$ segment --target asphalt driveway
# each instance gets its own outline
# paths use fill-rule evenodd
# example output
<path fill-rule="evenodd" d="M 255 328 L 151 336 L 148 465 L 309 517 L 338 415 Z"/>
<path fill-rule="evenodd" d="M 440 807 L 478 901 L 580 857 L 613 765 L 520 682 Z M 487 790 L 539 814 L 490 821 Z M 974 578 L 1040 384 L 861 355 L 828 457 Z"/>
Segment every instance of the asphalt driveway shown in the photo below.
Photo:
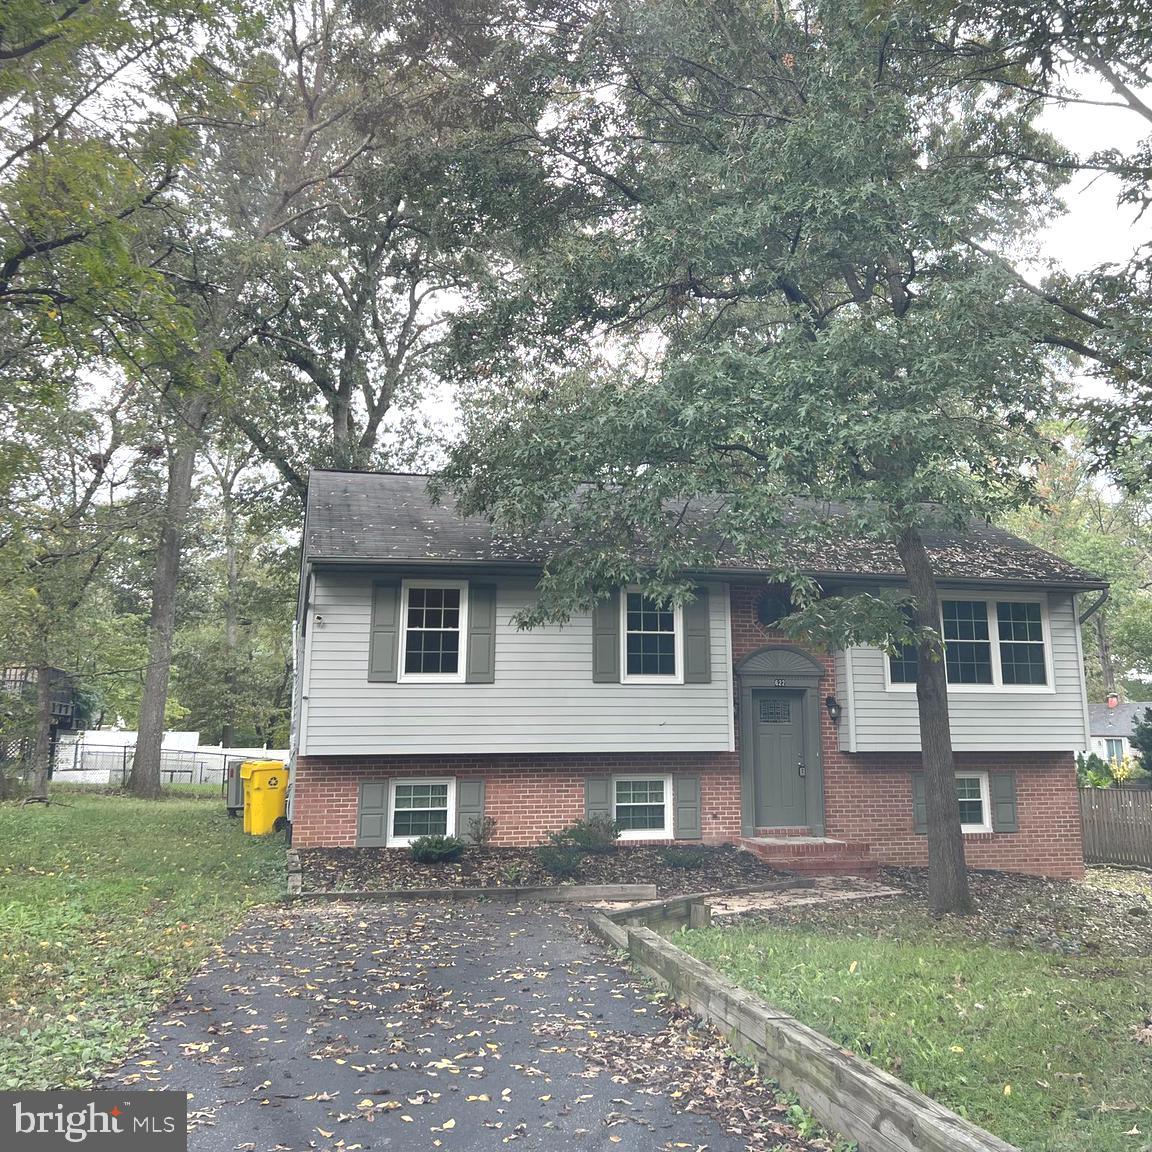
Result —
<path fill-rule="evenodd" d="M 735 1152 L 745 1149 L 815 1149 L 827 1145 L 803 1140 L 787 1122 L 787 1107 L 724 1049 L 717 1036 L 634 980 L 613 955 L 583 931 L 578 914 L 537 905 L 372 904 L 258 909 L 153 1027 L 146 1047 L 105 1085 L 188 1090 L 192 1152 L 303 1152 L 308 1149 L 482 1152 L 510 1147 L 564 1150 Z"/>

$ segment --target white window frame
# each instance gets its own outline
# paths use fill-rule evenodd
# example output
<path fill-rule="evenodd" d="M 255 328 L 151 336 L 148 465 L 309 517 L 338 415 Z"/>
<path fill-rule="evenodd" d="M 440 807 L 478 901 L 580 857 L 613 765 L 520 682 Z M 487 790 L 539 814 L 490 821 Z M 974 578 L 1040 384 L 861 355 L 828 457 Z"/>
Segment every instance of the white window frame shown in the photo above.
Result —
<path fill-rule="evenodd" d="M 980 824 L 961 824 L 961 831 L 966 834 L 981 834 L 993 832 L 989 776 L 987 772 L 955 772 L 956 779 L 975 779 L 979 781 L 980 793 L 984 822 Z"/>
<path fill-rule="evenodd" d="M 1118 763 L 1123 761 L 1128 755 L 1127 748 L 1127 740 L 1122 737 L 1103 737 L 1104 749 L 1104 754 L 1102 758 L 1109 763 Z M 1120 744 L 1120 756 L 1113 758 L 1109 752 L 1109 745 L 1114 743 Z"/>
<path fill-rule="evenodd" d="M 455 777 L 447 778 L 418 777 L 416 778 L 394 778 L 389 780 L 387 820 L 387 847 L 408 847 L 418 836 L 397 836 L 394 832 L 394 825 L 396 810 L 396 786 L 415 785 L 448 785 L 447 800 L 447 818 L 445 835 L 456 835 L 456 781 Z"/>
<path fill-rule="evenodd" d="M 657 840 L 674 839 L 674 813 L 673 776 L 659 773 L 632 773 L 613 776 L 611 781 L 612 795 L 612 818 L 616 820 L 616 787 L 618 782 L 662 781 L 664 785 L 664 797 L 665 825 L 660 829 L 621 830 L 620 835 L 621 840 Z"/>
<path fill-rule="evenodd" d="M 629 674 L 627 670 L 627 642 L 629 633 L 627 627 L 627 598 L 629 593 L 647 596 L 639 587 L 630 586 L 623 588 L 620 597 L 620 667 L 622 683 L 659 685 L 684 684 L 684 635 L 682 606 L 678 604 L 673 606 L 675 675 L 651 675 Z"/>
<path fill-rule="evenodd" d="M 967 694 L 975 693 L 1038 694 L 1052 695 L 1056 693 L 1048 598 L 1040 595 L 1002 594 L 986 595 L 968 594 L 950 590 L 940 592 L 940 600 L 984 601 L 988 615 L 993 681 L 985 684 L 956 684 L 949 682 L 947 686 L 948 693 Z M 1035 603 L 1040 605 L 1046 680 L 1044 685 L 1019 685 L 1003 683 L 998 622 L 996 607 L 997 603 Z M 916 692 L 916 683 L 892 682 L 889 655 L 881 649 L 884 673 L 885 690 L 889 692 Z M 938 631 L 943 635 L 943 623 L 941 618 Z"/>
<path fill-rule="evenodd" d="M 440 683 L 462 683 L 466 681 L 468 624 L 468 581 L 423 579 L 402 580 L 401 591 L 401 612 L 397 676 L 399 682 Z M 408 622 L 409 591 L 414 588 L 460 589 L 459 654 L 457 673 L 409 673 L 405 672 Z"/>

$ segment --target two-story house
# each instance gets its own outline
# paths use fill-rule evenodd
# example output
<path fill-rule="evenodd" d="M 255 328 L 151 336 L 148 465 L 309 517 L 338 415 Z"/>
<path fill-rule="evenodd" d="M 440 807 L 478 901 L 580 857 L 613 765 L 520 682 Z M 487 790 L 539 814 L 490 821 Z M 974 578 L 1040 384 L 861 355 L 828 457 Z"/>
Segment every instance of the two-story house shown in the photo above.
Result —
<path fill-rule="evenodd" d="M 477 816 L 496 818 L 495 844 L 526 845 L 584 815 L 611 814 L 628 841 L 743 842 L 782 866 L 798 860 L 848 870 L 864 861 L 922 865 L 927 855 L 913 651 L 894 657 L 870 646 L 827 652 L 791 642 L 774 628 L 787 599 L 755 569 L 725 562 L 698 574 L 699 595 L 684 607 L 665 608 L 629 587 L 563 625 L 518 631 L 513 619 L 532 599 L 542 556 L 428 500 L 424 476 L 316 471 L 311 476 L 305 524 L 293 744 L 291 818 L 295 845 L 401 847 L 425 832 L 466 835 Z M 1071 878 L 1083 871 L 1074 754 L 1089 741 L 1078 617 L 1104 583 L 1000 530 L 984 527 L 927 539 L 940 585 L 957 781 L 969 865 Z M 811 574 L 832 591 L 902 584 L 896 553 L 874 545 L 828 558 Z"/>

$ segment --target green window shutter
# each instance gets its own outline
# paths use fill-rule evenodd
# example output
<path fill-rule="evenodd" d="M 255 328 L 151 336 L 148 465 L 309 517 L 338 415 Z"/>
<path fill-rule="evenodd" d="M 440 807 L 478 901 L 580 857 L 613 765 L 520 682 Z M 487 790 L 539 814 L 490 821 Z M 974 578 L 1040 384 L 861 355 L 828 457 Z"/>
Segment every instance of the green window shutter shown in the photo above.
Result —
<path fill-rule="evenodd" d="M 489 584 L 470 584 L 468 592 L 468 630 L 466 678 L 469 683 L 494 683 L 494 652 L 496 620 L 496 586 Z"/>
<path fill-rule="evenodd" d="M 600 683 L 619 683 L 621 678 L 620 639 L 620 593 L 615 589 L 606 600 L 598 602 L 593 609 L 592 620 L 593 642 L 593 681 Z"/>
<path fill-rule="evenodd" d="M 990 772 L 989 777 L 989 785 L 992 813 L 991 823 L 994 832 L 999 833 L 1018 832 L 1017 809 L 1013 774 L 1009 772 Z"/>
<path fill-rule="evenodd" d="M 677 776 L 674 780 L 674 835 L 676 839 L 698 840 L 702 838 L 701 801 L 701 791 L 700 778 L 696 776 L 683 777 Z"/>
<path fill-rule="evenodd" d="M 456 790 L 456 830 L 455 835 L 470 842 L 474 840 L 470 826 L 473 821 L 484 816 L 485 781 L 481 780 L 458 780 Z"/>
<path fill-rule="evenodd" d="M 360 788 L 356 846 L 367 847 L 383 847 L 387 845 L 388 831 L 388 797 L 389 785 L 387 781 L 372 781 L 361 783 Z"/>
<path fill-rule="evenodd" d="M 613 810 L 612 785 L 611 776 L 586 776 L 585 781 L 585 818 L 590 819 L 597 816 L 611 818 Z"/>
<path fill-rule="evenodd" d="M 699 588 L 693 601 L 684 605 L 682 612 L 684 635 L 684 683 L 709 683 L 711 679 L 710 657 L 711 653 L 709 601 L 709 594 L 707 588 Z"/>
<path fill-rule="evenodd" d="M 399 640 L 400 586 L 398 581 L 374 581 L 373 591 L 368 680 L 380 682 L 396 682 L 398 677 Z"/>
<path fill-rule="evenodd" d="M 927 834 L 927 810 L 924 774 L 918 772 L 911 775 L 913 806 L 914 831 L 918 834 Z"/>

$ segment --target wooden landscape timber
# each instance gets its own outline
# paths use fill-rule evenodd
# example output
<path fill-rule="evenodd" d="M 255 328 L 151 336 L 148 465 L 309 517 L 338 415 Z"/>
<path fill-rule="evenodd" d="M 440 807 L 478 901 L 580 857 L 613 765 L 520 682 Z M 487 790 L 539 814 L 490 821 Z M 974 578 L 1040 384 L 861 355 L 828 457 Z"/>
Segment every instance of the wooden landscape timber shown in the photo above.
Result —
<path fill-rule="evenodd" d="M 647 927 L 620 923 L 631 917 L 632 909 L 606 915 L 598 912 L 589 915 L 589 926 L 609 944 L 627 951 L 638 969 L 668 989 L 677 1001 L 717 1027 L 734 1050 L 754 1061 L 761 1072 L 792 1092 L 828 1128 L 858 1143 L 860 1152 L 1018 1152 L 1013 1146 L 960 1116 L 737 985 Z"/>
<path fill-rule="evenodd" d="M 549 886 L 493 886 L 469 888 L 450 887 L 389 889 L 290 891 L 291 898 L 331 901 L 450 900 L 496 899 L 507 900 L 536 899 L 548 902 L 567 902 L 584 903 L 649 900 L 656 896 L 655 884 L 621 884 L 579 885 L 573 884 Z"/>

